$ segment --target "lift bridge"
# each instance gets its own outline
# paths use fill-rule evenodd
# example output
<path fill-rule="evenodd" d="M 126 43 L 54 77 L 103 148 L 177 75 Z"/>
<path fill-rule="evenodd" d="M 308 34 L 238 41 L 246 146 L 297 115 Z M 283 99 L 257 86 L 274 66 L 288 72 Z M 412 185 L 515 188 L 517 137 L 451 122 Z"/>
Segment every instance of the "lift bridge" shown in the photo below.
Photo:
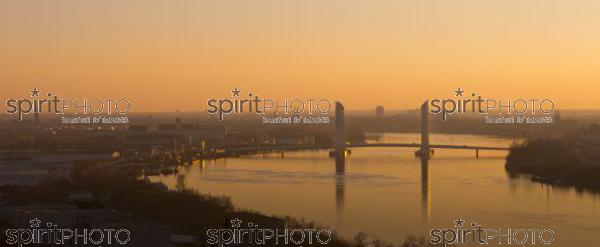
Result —
<path fill-rule="evenodd" d="M 332 149 L 332 153 L 336 156 L 343 156 L 348 149 L 355 147 L 367 148 L 388 147 L 411 148 L 417 148 L 416 153 L 424 159 L 429 159 L 433 149 L 463 149 L 474 150 L 476 158 L 479 158 L 479 150 L 508 150 L 508 147 L 473 146 L 469 145 L 430 144 L 429 137 L 429 106 L 427 101 L 421 105 L 420 124 L 421 143 L 367 143 L 347 144 L 345 134 L 345 118 L 344 107 L 342 103 L 336 101 L 335 110 L 335 140 L 334 145 L 283 145 L 261 146 L 249 146 L 228 148 L 226 152 L 239 153 L 270 152 L 279 151 L 281 152 L 286 151 L 312 149 Z"/>

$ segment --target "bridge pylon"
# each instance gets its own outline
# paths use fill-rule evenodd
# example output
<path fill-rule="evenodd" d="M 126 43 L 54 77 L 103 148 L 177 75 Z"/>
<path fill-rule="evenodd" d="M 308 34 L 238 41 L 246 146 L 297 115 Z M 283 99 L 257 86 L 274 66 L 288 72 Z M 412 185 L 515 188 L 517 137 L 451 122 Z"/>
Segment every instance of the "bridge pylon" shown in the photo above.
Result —
<path fill-rule="evenodd" d="M 420 128 L 421 132 L 421 148 L 420 152 L 421 158 L 425 159 L 429 159 L 430 157 L 430 153 L 429 132 L 429 106 L 428 101 L 425 101 L 421 106 L 421 124 Z"/>
<path fill-rule="evenodd" d="M 346 149 L 345 126 L 345 118 L 344 107 L 342 103 L 338 102 L 336 102 L 335 107 L 335 153 L 337 157 L 343 156 Z"/>

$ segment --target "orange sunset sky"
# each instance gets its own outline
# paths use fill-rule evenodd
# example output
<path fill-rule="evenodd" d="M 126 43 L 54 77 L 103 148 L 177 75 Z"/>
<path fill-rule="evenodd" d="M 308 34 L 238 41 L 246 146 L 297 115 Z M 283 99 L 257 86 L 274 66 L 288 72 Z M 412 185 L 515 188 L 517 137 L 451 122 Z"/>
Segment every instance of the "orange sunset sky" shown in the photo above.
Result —
<path fill-rule="evenodd" d="M 423 99 L 452 97 L 452 91 L 460 86 L 468 93 L 476 92 L 486 98 L 552 98 L 560 109 L 583 109 L 600 108 L 600 74 L 600 1 L 503 0 L 389 1 L 318 0 L 162 1 L 145 0 L 141 1 L 100 0 L 96 1 L 61 1 L 1 0 L 0 5 L 0 98 L 28 97 L 28 91 L 35 87 L 71 98 L 85 97 L 128 98 L 133 102 L 133 111 L 203 111 L 208 98 L 230 97 L 230 90 L 236 87 L 268 98 L 325 98 L 343 101 L 352 110 L 371 109 L 380 104 L 389 109 L 415 109 Z"/>

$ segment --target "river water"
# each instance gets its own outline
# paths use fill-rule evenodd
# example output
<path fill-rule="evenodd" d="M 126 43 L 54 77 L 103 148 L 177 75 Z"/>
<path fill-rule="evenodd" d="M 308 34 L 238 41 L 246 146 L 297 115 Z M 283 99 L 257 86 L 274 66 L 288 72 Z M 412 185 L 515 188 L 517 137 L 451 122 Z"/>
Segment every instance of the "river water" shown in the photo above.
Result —
<path fill-rule="evenodd" d="M 473 221 L 484 228 L 509 229 L 552 229 L 555 239 L 551 246 L 591 246 L 600 230 L 600 198 L 597 193 L 584 192 L 571 188 L 559 188 L 533 182 L 526 176 L 512 177 L 507 174 L 504 167 L 506 151 L 480 151 L 480 158 L 475 158 L 475 150 L 437 149 L 433 158 L 425 165 L 414 156 L 414 148 L 354 148 L 341 167 L 329 156 L 327 151 L 298 151 L 279 154 L 258 155 L 224 159 L 180 167 L 179 174 L 185 175 L 184 185 L 205 194 L 229 196 L 236 206 L 257 211 L 269 215 L 288 215 L 328 225 L 349 239 L 360 231 L 376 235 L 378 238 L 398 244 L 409 234 L 428 237 L 431 229 L 456 229 L 455 220 L 463 219 L 467 228 Z M 475 145 L 507 147 L 513 140 L 481 136 L 432 134 L 431 144 Z M 417 143 L 421 140 L 418 134 L 387 134 L 371 134 L 371 142 Z M 178 179 L 172 175 L 150 178 L 154 181 L 161 181 L 174 190 L 178 185 Z"/>

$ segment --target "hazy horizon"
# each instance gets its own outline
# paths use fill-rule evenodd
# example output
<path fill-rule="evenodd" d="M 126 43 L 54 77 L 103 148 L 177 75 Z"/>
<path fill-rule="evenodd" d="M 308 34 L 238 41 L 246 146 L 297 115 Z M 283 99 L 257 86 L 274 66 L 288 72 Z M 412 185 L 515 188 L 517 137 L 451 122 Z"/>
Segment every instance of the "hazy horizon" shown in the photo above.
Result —
<path fill-rule="evenodd" d="M 134 103 L 132 111 L 202 111 L 208 98 L 230 98 L 232 89 L 237 88 L 270 98 L 325 98 L 342 101 L 348 109 L 371 109 L 380 104 L 389 109 L 413 109 L 426 98 L 453 98 L 452 91 L 460 87 L 469 95 L 473 92 L 488 98 L 547 98 L 555 101 L 559 109 L 597 109 L 599 105 L 600 73 L 596 65 L 600 63 L 600 30 L 596 27 L 600 20 L 600 1 L 563 2 L 541 1 L 380 1 L 376 2 L 348 0 L 340 1 L 183 1 L 167 4 L 162 1 L 19 1 L 0 2 L 0 31 L 4 34 L 1 40 L 0 79 L 5 86 L 0 93 L 0 98 L 25 97 L 34 87 L 68 97 L 128 98 Z"/>

